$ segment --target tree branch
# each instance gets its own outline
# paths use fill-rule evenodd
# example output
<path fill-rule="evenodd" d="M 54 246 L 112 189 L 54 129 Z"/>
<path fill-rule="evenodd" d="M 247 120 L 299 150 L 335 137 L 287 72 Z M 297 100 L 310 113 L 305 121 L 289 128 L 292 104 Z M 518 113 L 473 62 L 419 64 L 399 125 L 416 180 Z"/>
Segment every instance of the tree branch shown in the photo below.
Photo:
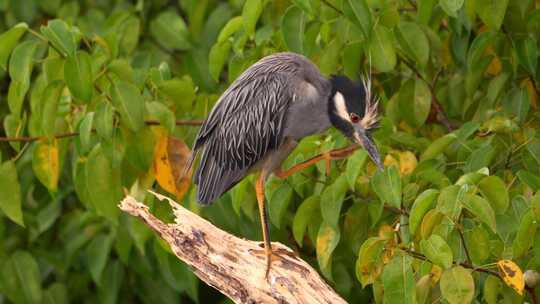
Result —
<path fill-rule="evenodd" d="M 162 222 L 151 214 L 147 206 L 137 201 L 133 197 L 127 196 L 119 205 L 121 210 L 139 218 L 148 226 L 159 234 L 161 238 L 167 242 L 176 256 L 194 269 L 194 273 L 202 280 L 215 288 L 237 303 L 347 303 L 336 294 L 310 265 L 296 256 L 291 249 L 275 241 L 272 245 L 274 252 L 278 254 L 274 258 L 268 279 L 265 279 L 265 257 L 261 242 L 250 241 L 236 237 L 218 228 L 165 196 L 151 192 L 160 200 L 167 200 L 173 209 L 175 217 L 175 223 L 167 224 Z"/>
<path fill-rule="evenodd" d="M 477 272 L 481 272 L 490 274 L 502 280 L 502 279 L 501 275 L 497 272 L 493 270 L 487 268 L 477 267 L 469 263 L 463 262 L 459 262 L 453 261 L 453 264 L 462 266 L 462 267 L 470 269 Z M 424 255 L 407 248 L 399 248 L 410 255 L 414 258 L 434 263 L 430 260 Z"/>
<path fill-rule="evenodd" d="M 0 142 L 30 142 L 40 140 L 46 138 L 45 136 L 23 136 L 21 137 L 0 137 Z M 205 120 L 177 120 L 176 123 L 177 126 L 197 126 L 201 125 Z M 77 136 L 79 135 L 79 132 L 68 132 L 55 135 L 54 138 L 58 139 Z M 147 125 L 160 125 L 159 121 L 152 120 L 148 120 L 144 122 Z M 95 132 L 94 128 L 91 132 Z"/>

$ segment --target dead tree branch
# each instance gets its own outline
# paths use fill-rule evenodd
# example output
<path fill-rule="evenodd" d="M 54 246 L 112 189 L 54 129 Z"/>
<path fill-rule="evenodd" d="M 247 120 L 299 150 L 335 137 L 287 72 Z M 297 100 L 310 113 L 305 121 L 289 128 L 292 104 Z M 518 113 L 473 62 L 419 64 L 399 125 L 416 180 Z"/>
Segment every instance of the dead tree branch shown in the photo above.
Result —
<path fill-rule="evenodd" d="M 175 217 L 175 223 L 167 224 L 154 217 L 149 211 L 147 206 L 137 201 L 133 197 L 127 196 L 119 205 L 121 210 L 139 218 L 148 226 L 159 234 L 161 238 L 167 242 L 177 257 L 192 267 L 195 273 L 200 279 L 221 292 L 237 303 L 347 303 L 336 294 L 310 265 L 296 256 L 291 249 L 279 243 L 274 242 L 272 246 L 278 255 L 272 262 L 272 268 L 267 279 L 265 279 L 265 258 L 262 243 L 238 238 L 214 226 L 202 218 L 184 208 L 172 200 L 162 195 L 150 192 L 160 200 L 167 200 L 173 209 Z"/>

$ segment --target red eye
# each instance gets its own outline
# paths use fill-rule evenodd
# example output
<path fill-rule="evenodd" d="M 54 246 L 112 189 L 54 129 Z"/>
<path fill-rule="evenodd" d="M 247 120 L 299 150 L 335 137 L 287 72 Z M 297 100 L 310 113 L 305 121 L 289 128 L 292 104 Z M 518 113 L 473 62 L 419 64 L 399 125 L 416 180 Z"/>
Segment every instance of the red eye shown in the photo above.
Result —
<path fill-rule="evenodd" d="M 351 113 L 350 116 L 351 122 L 356 123 L 358 123 L 360 121 L 360 117 L 356 114 L 355 113 Z"/>

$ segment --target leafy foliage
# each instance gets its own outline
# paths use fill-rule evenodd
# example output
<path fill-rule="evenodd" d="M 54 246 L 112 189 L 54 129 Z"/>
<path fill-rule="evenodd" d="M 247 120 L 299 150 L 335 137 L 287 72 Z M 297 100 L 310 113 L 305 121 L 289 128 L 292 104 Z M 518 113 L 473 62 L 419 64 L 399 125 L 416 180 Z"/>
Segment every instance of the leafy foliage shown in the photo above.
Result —
<path fill-rule="evenodd" d="M 203 284 L 143 224 L 119 212 L 116 206 L 125 191 L 143 200 L 164 220 L 170 220 L 170 210 L 146 194 L 147 188 L 167 192 L 223 229 L 249 239 L 261 239 L 252 177 L 245 179 L 210 208 L 198 208 L 189 178 L 180 178 L 199 120 L 204 119 L 220 94 L 240 73 L 263 56 L 284 50 L 302 53 L 314 61 L 326 75 L 341 73 L 355 79 L 369 72 L 384 115 L 374 137 L 384 157 L 386 170 L 378 172 L 362 150 L 345 160 L 333 162 L 328 173 L 324 162 L 282 181 L 271 179 L 267 184 L 272 239 L 296 247 L 301 256 L 319 268 L 328 281 L 350 302 L 414 303 L 449 302 L 522 303 L 531 295 L 523 292 L 523 270 L 540 268 L 540 197 L 540 146 L 538 104 L 540 1 L 446 0 L 236 0 L 128 1 L 0 0 L 0 116 L 3 136 L 0 145 L 0 302 L 19 303 L 134 303 L 223 302 L 222 297 Z M 285 163 L 285 168 L 325 151 L 346 145 L 347 140 L 334 130 L 304 139 Z"/>

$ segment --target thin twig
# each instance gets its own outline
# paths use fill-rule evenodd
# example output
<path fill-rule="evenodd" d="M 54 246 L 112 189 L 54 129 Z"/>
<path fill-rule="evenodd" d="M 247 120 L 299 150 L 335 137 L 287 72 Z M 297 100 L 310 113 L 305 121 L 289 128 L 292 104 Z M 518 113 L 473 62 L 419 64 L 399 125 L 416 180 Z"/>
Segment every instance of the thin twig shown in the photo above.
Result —
<path fill-rule="evenodd" d="M 336 11 L 338 13 L 343 15 L 343 11 L 342 11 L 335 6 L 327 0 L 321 0 L 322 3 Z"/>
<path fill-rule="evenodd" d="M 417 9 L 417 7 L 416 3 L 412 0 L 408 0 L 408 1 L 415 10 Z"/>
<path fill-rule="evenodd" d="M 461 242 L 463 246 L 466 256 L 468 263 L 472 265 L 472 261 L 470 257 L 469 251 L 466 244 L 462 229 L 460 228 L 462 227 L 456 227 L 461 240 Z"/>
<path fill-rule="evenodd" d="M 502 279 L 499 273 L 490 269 L 478 267 L 475 267 L 474 265 L 464 262 L 458 263 L 460 262 L 453 262 L 454 264 L 459 265 L 465 268 L 472 269 L 473 271 L 487 273 L 497 277 L 497 278 Z M 412 249 L 401 247 L 400 249 L 407 253 L 413 257 L 421 260 L 426 261 L 433 263 L 431 260 L 424 255 L 420 253 L 410 250 Z"/>
<path fill-rule="evenodd" d="M 65 54 L 61 51 L 54 45 L 45 37 L 36 31 L 31 28 L 27 28 L 27 31 L 39 39 L 45 42 L 46 43 L 58 53 L 61 57 L 65 58 Z"/>
<path fill-rule="evenodd" d="M 531 299 L 531 304 L 536 304 L 538 303 L 537 298 L 535 291 L 535 289 L 531 287 L 526 286 L 525 288 L 529 294 Z"/>
<path fill-rule="evenodd" d="M 44 136 L 22 136 L 20 137 L 0 137 L 0 142 L 31 142 L 47 138 Z M 201 120 L 177 120 L 175 124 L 178 126 L 198 126 L 200 125 L 205 121 Z M 81 133 L 77 132 L 68 132 L 55 135 L 54 134 L 54 138 L 58 139 L 72 137 L 77 136 Z M 147 120 L 149 121 L 145 121 L 145 124 L 150 126 L 153 125 L 160 125 L 160 121 L 151 120 Z M 96 132 L 93 129 L 92 132 Z"/>
<path fill-rule="evenodd" d="M 415 73 L 417 77 L 426 83 L 431 93 L 432 97 L 432 105 L 439 117 L 439 121 L 449 130 L 447 131 L 452 131 L 454 128 L 448 119 L 437 97 L 434 85 L 425 78 L 418 70 L 414 65 L 409 62 L 404 58 L 400 57 L 401 61 Z M 438 76 L 437 78 L 434 80 L 438 80 Z"/>

